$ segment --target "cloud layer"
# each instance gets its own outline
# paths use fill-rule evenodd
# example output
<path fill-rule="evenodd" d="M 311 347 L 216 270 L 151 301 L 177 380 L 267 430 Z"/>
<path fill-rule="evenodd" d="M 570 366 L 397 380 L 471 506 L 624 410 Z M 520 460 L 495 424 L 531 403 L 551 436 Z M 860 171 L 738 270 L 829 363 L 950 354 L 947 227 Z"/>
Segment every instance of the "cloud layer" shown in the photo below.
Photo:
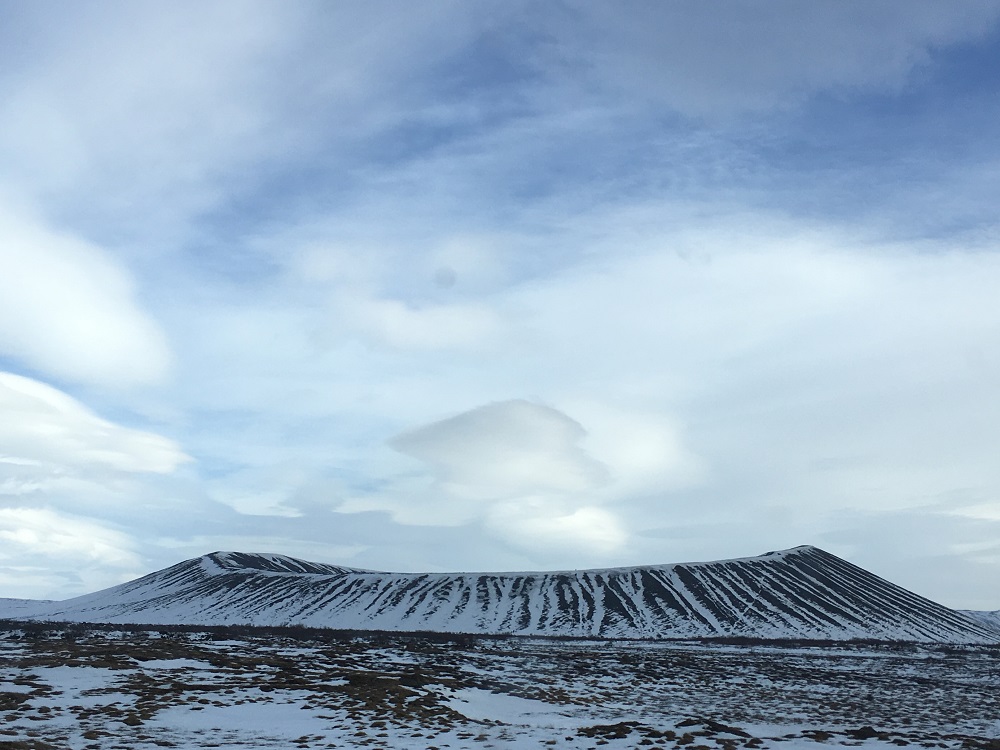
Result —
<path fill-rule="evenodd" d="M 240 3 L 7 8 L 0 34 L 0 441 L 1 594 L 70 595 L 216 548 L 249 546 L 363 567 L 413 570 L 571 568 L 727 557 L 812 542 L 955 606 L 999 607 L 997 413 L 993 391 L 1000 369 L 997 226 L 998 8 L 989 2 L 823 2 L 730 3 L 723 9 L 647 2 L 485 6 L 445 2 L 419 6 Z"/>

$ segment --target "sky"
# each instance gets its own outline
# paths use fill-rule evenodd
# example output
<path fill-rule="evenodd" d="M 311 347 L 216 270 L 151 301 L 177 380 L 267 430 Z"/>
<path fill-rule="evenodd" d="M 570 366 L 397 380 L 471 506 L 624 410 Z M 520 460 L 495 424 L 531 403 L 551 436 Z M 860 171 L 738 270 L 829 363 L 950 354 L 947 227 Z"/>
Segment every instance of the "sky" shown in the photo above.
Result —
<path fill-rule="evenodd" d="M 23 2 L 0 0 L 0 539 L 0 596 L 61 599 L 103 588 L 214 550 L 266 551 L 361 568 L 419 572 L 576 569 L 733 558 L 812 543 L 949 607 L 1000 609 L 1000 270 L 1000 3 L 963 0 L 665 3 L 649 1 L 459 2 Z"/>

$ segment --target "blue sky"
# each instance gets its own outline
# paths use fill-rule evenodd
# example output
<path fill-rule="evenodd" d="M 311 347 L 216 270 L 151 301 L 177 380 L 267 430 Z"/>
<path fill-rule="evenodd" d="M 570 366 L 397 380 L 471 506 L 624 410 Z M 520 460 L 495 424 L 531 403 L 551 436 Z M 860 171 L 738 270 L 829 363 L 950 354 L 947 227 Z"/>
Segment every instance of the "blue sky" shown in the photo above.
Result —
<path fill-rule="evenodd" d="M 0 595 L 60 598 L 94 590 L 215 549 L 271 551 L 358 567 L 420 571 L 579 568 L 742 556 L 813 543 L 948 606 L 1000 608 L 1000 328 L 998 231 L 1000 6 L 983 2 L 789 2 L 763 4 L 561 3 L 200 3 L 4 4 L 0 42 Z"/>

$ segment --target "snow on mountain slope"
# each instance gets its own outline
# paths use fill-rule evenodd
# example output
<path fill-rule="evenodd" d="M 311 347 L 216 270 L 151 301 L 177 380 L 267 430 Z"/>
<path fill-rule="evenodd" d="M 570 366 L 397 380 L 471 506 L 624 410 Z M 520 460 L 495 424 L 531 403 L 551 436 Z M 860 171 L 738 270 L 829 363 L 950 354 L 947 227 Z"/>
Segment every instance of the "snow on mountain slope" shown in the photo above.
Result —
<path fill-rule="evenodd" d="M 344 629 L 629 638 L 740 636 L 767 638 L 846 639 L 856 638 L 961 642 L 998 642 L 1000 631 L 912 593 L 820 549 L 806 546 L 755 557 L 713 562 L 560 572 L 417 574 L 372 572 L 306 562 L 279 555 L 217 552 L 179 564 L 128 583 L 33 610 L 31 619 L 114 623 L 298 625 Z"/>
<path fill-rule="evenodd" d="M 979 622 L 995 629 L 1000 633 L 1000 610 L 992 611 L 957 610 Z"/>
<path fill-rule="evenodd" d="M 42 600 L 11 598 L 0 598 L 0 618 L 17 618 L 29 616 L 36 610 L 47 606 L 54 603 L 50 600 Z"/>

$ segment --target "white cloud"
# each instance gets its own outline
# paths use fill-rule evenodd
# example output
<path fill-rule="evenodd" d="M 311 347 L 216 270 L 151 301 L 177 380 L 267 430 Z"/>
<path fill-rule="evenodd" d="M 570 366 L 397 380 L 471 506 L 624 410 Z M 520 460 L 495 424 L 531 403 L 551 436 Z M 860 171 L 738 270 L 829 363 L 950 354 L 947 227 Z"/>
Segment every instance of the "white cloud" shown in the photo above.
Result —
<path fill-rule="evenodd" d="M 429 305 L 421 307 L 412 306 L 398 300 L 386 299 L 360 300 L 346 310 L 362 330 L 369 332 L 391 346 L 402 349 L 419 349 L 434 350 L 458 348 L 485 348 L 495 339 L 501 323 L 489 308 L 480 304 Z"/>
<path fill-rule="evenodd" d="M 133 281 L 125 270 L 100 248 L 77 238 L 47 229 L 25 211 L 16 211 L 0 204 L 0 341 L 0 353 L 20 359 L 33 368 L 62 378 L 100 384 L 127 385 L 160 381 L 167 375 L 171 358 L 165 336 L 155 321 L 138 306 Z"/>
<path fill-rule="evenodd" d="M 127 535 L 84 518 L 59 513 L 50 509 L 26 508 L 0 508 L 0 539 L 4 540 L 4 557 L 7 561 L 20 559 L 21 554 L 40 555 L 55 558 L 68 558 L 120 567 L 138 565 L 138 560 L 133 549 L 133 543 Z"/>
<path fill-rule="evenodd" d="M 237 487 L 231 487 L 226 483 L 220 483 L 220 488 L 208 491 L 213 500 L 229 506 L 238 512 L 245 515 L 298 517 L 302 514 L 285 504 L 289 498 L 289 493 L 281 489 L 259 490 L 253 490 Z"/>
<path fill-rule="evenodd" d="M 67 11 L 65 20 L 77 29 L 69 36 L 49 19 L 31 19 L 31 9 L 23 14 L 46 31 L 35 39 L 36 51 L 27 64 L 4 80 L 4 102 L 0 107 L 0 117 L 9 136 L 0 147 L 0 163 L 25 186 L 37 192 L 68 191 L 76 195 L 85 184 L 95 207 L 119 209 L 123 226 L 152 218 L 126 215 L 140 203 L 157 212 L 202 204 L 211 173 L 234 156 L 230 143 L 247 147 L 266 122 L 266 113 L 254 105 L 251 88 L 241 85 L 269 45 L 280 44 L 297 18 L 264 3 L 220 3 L 209 8 L 183 3 L 169 6 L 78 8 Z M 166 207 L 151 206 L 152 194 L 166 186 L 180 188 Z"/>
<path fill-rule="evenodd" d="M 950 514 L 975 519 L 993 522 L 1000 522 L 1000 501 L 993 501 L 995 502 L 982 503 L 970 505 L 953 509 L 949 511 Z"/>
<path fill-rule="evenodd" d="M 0 372 L 0 495 L 37 500 L 55 495 L 74 498 L 77 504 L 82 505 L 114 488 L 123 476 L 143 473 L 168 474 L 190 459 L 174 441 L 152 433 L 122 427 L 99 417 L 77 401 L 52 387 L 18 375 Z"/>
<path fill-rule="evenodd" d="M 473 293 L 489 292 L 502 287 L 511 280 L 511 265 L 515 257 L 514 249 L 524 240 L 514 235 L 465 233 L 465 234 L 445 237 L 428 253 L 426 274 L 441 288 L 452 290 L 463 296 Z"/>
<path fill-rule="evenodd" d="M 628 540 L 628 533 L 617 516 L 606 508 L 587 506 L 572 508 L 554 507 L 550 497 L 501 502 L 490 508 L 485 521 L 486 528 L 516 547 L 526 549 L 537 558 L 550 559 L 559 556 L 563 559 L 574 559 L 585 553 L 591 560 L 619 552 Z"/>
<path fill-rule="evenodd" d="M 5 582 L 5 592 L 30 598 L 60 598 L 113 585 L 133 577 L 141 570 L 141 560 L 134 540 L 127 534 L 91 519 L 46 508 L 0 507 L 0 580 Z"/>
<path fill-rule="evenodd" d="M 288 501 L 306 481 L 306 473 L 303 469 L 292 466 L 258 466 L 228 473 L 222 477 L 205 481 L 206 490 L 212 499 L 224 504 L 245 515 L 298 517 L 302 513 L 287 505 Z"/>
<path fill-rule="evenodd" d="M 624 233 L 632 256 L 580 267 L 562 277 L 515 292 L 509 308 L 520 312 L 523 348 L 516 355 L 525 372 L 537 375 L 533 388 L 563 394 L 558 400 L 592 432 L 584 446 L 613 471 L 620 460 L 623 474 L 646 471 L 629 463 L 627 443 L 611 440 L 607 449 L 597 445 L 602 435 L 616 434 L 612 419 L 602 430 L 599 413 L 589 414 L 582 407 L 597 387 L 605 403 L 620 404 L 626 412 L 673 415 L 684 427 L 684 445 L 704 462 L 701 468 L 674 452 L 679 472 L 664 480 L 669 489 L 684 476 L 716 487 L 717 502 L 754 497 L 801 508 L 860 506 L 889 508 L 914 505 L 955 486 L 995 487 L 1000 479 L 987 455 L 995 443 L 995 410 L 990 393 L 1000 362 L 995 356 L 1000 310 L 993 301 L 1000 265 L 994 253 L 965 253 L 944 245 L 904 248 L 839 231 L 768 222 L 743 216 L 717 217 L 711 227 L 688 217 L 681 232 L 641 224 L 632 215 L 621 233 L 613 218 L 605 217 L 611 241 L 602 258 L 615 252 Z M 657 428 L 655 415 L 650 429 L 659 430 L 660 456 L 672 455 L 670 421 Z M 753 489 L 766 475 L 770 484 Z"/>
<path fill-rule="evenodd" d="M 295 532 L 358 535 L 376 566 L 380 555 L 446 566 L 460 545 L 474 568 L 512 559 L 592 564 L 717 556 L 800 542 L 847 508 L 911 509 L 964 486 L 970 523 L 995 518 L 998 332 L 996 232 L 980 232 L 980 253 L 957 252 L 946 242 L 894 246 L 863 236 L 862 222 L 952 228 L 989 212 L 994 174 L 988 143 L 952 129 L 970 111 L 992 107 L 975 77 L 964 78 L 955 101 L 937 94 L 976 58 L 946 48 L 990 31 L 999 11 L 996 3 L 780 2 L 766 8 L 736 0 L 722 13 L 699 5 L 586 3 L 568 6 L 442 4 L 400 7 L 235 2 L 66 8 L 58 17 L 24 6 L 0 27 L 0 181 L 41 210 L 3 209 L 0 220 L 0 355 L 56 381 L 92 384 L 108 409 L 161 416 L 200 460 L 205 479 L 187 487 L 181 448 L 169 439 L 116 426 L 44 386 L 0 384 L 0 494 L 17 506 L 88 507 L 144 532 L 184 538 L 192 523 L 211 546 L 254 546 L 323 556 L 322 546 L 297 545 Z M 831 198 L 861 185 L 867 211 L 853 229 L 766 217 L 782 207 L 832 215 Z M 775 114 L 818 93 L 823 113 L 846 122 Z M 908 97 L 885 124 L 868 104 L 902 89 Z M 901 126 L 890 156 L 864 128 L 890 132 Z M 922 137 L 962 149 L 914 149 Z M 215 543 L 234 522 L 248 534 Z M 156 320 L 143 308 L 145 292 L 155 292 Z M 384 437 L 423 423 L 392 444 Z M 875 187 L 858 176 L 878 170 Z"/>
<path fill-rule="evenodd" d="M 489 505 L 480 499 L 470 499 L 451 493 L 428 477 L 423 475 L 416 477 L 398 477 L 382 481 L 376 491 L 348 493 L 332 509 L 338 513 L 349 514 L 372 512 L 387 512 L 393 523 L 411 526 L 439 526 L 450 527 L 466 525 L 480 518 Z"/>
<path fill-rule="evenodd" d="M 268 252 L 285 265 L 291 278 L 305 283 L 347 287 L 370 286 L 378 275 L 387 272 L 386 250 L 362 240 L 349 243 L 342 241 L 319 241 L 309 236 L 316 233 L 332 233 L 329 228 L 308 229 L 305 239 L 301 237 L 303 230 L 296 228 L 286 234 L 263 243 Z"/>
<path fill-rule="evenodd" d="M 171 473 L 180 464 L 190 460 L 174 441 L 152 433 L 121 427 L 99 417 L 78 402 L 62 392 L 38 381 L 9 373 L 0 373 L 0 463 L 34 469 L 49 468 L 60 472 L 93 469 L 134 472 Z"/>
<path fill-rule="evenodd" d="M 390 446 L 422 462 L 429 473 L 395 481 L 388 496 L 356 497 L 339 507 L 342 512 L 390 508 L 397 523 L 460 525 L 484 517 L 488 528 L 509 541 L 520 539 L 520 546 L 545 547 L 537 542 L 545 536 L 553 543 L 586 549 L 588 538 L 603 552 L 621 545 L 627 535 L 614 509 L 627 506 L 634 496 L 654 494 L 660 497 L 703 480 L 703 463 L 685 447 L 674 421 L 652 413 L 640 414 L 591 400 L 569 401 L 569 411 L 583 420 L 579 422 L 554 408 L 522 400 L 492 403 L 403 434 L 390 441 Z M 528 525 L 536 530 L 526 534 Z"/>
<path fill-rule="evenodd" d="M 388 510 L 396 522 L 417 525 L 465 525 L 479 522 L 488 534 L 531 555 L 536 560 L 571 560 L 574 553 L 602 557 L 621 551 L 629 535 L 612 507 L 600 507 L 607 499 L 606 487 L 612 479 L 606 466 L 587 453 L 580 445 L 587 435 L 582 425 L 555 408 L 523 400 L 492 403 L 399 435 L 389 443 L 397 450 L 423 463 L 424 472 L 397 480 L 378 493 L 355 497 L 337 507 L 338 512 Z M 657 471 L 662 468 L 659 455 L 655 461 Z"/>
<path fill-rule="evenodd" d="M 606 466 L 611 478 L 606 494 L 625 501 L 634 494 L 653 492 L 663 494 L 700 483 L 704 478 L 707 470 L 702 459 L 692 453 L 684 443 L 681 429 L 675 420 L 650 408 L 643 412 L 632 409 L 619 408 L 591 400 L 567 402 L 567 410 L 576 415 L 588 428 L 582 444 L 589 454 Z"/>
<path fill-rule="evenodd" d="M 581 425 L 554 408 L 522 400 L 489 404 L 403 434 L 390 441 L 393 448 L 428 464 L 443 488 L 464 498 L 488 500 L 544 491 L 564 494 L 586 492 L 606 482 L 606 469 L 583 451 L 578 444 L 586 433 Z"/>
<path fill-rule="evenodd" d="M 45 200 L 82 225 L 114 226 L 113 235 L 139 237 L 144 246 L 169 252 L 177 238 L 191 238 L 191 218 L 204 215 L 275 171 L 343 155 L 342 149 L 398 125 L 427 83 L 421 76 L 467 44 L 478 32 L 471 20 L 482 11 L 448 2 L 409 8 L 369 2 L 359 6 L 248 2 L 97 6 L 65 9 L 57 19 L 28 5 L 10 19 L 11 36 L 31 38 L 31 52 L 0 79 L 0 120 L 5 136 L 0 145 L 0 169 L 25 193 Z"/>

